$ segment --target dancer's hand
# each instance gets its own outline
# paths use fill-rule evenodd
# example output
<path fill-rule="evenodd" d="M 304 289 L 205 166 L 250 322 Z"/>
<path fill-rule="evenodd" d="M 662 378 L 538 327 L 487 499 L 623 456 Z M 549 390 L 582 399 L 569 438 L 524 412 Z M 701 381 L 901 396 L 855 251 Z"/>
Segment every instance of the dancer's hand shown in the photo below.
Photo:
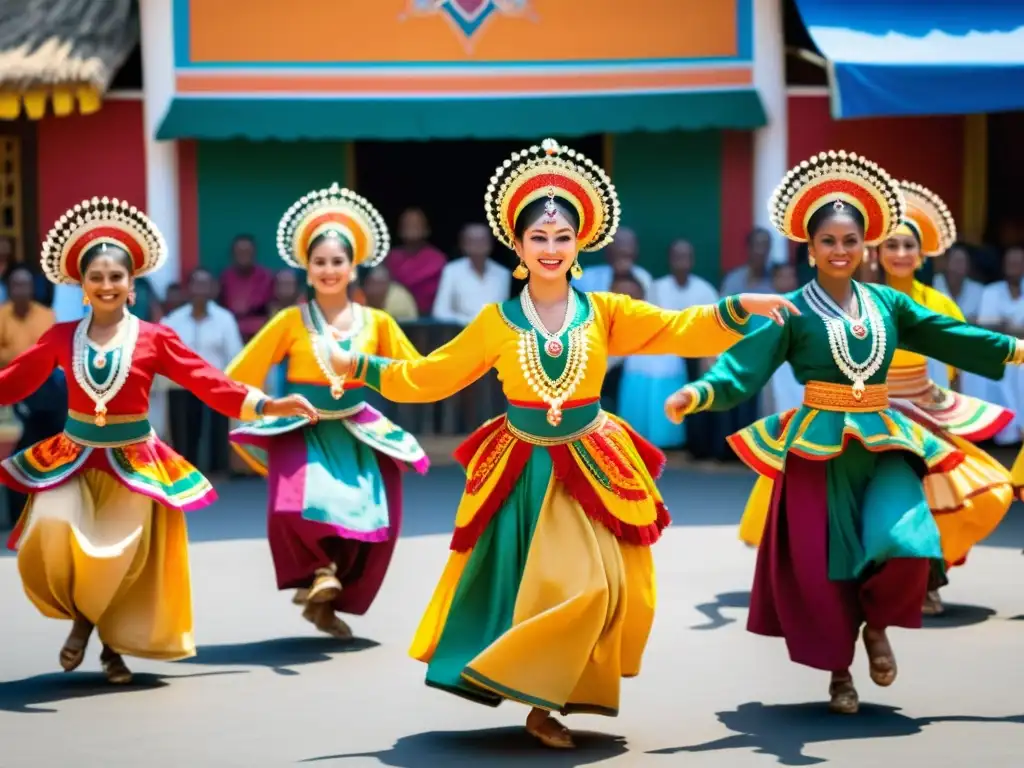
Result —
<path fill-rule="evenodd" d="M 671 395 L 666 399 L 664 406 L 666 417 L 675 424 L 681 424 L 687 411 L 692 403 L 693 396 L 691 392 L 684 387 Z"/>
<path fill-rule="evenodd" d="M 294 394 L 279 398 L 267 399 L 263 409 L 263 415 L 273 417 L 286 417 L 295 416 L 304 417 L 315 423 L 318 419 L 318 412 L 306 398 L 301 395 Z"/>
<path fill-rule="evenodd" d="M 781 296 L 772 294 L 743 293 L 738 296 L 739 302 L 745 311 L 751 314 L 767 317 L 780 326 L 784 325 L 785 319 L 783 312 L 785 310 L 798 317 L 801 313 L 793 303 Z"/>

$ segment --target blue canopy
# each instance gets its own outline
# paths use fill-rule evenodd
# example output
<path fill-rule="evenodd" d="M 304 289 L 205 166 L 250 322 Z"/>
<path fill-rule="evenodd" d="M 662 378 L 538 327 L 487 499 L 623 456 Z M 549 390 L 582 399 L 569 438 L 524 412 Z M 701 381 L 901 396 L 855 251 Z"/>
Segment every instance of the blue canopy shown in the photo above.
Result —
<path fill-rule="evenodd" d="M 983 113 L 1024 109 L 1024 3 L 1019 0 L 795 0 L 814 44 L 828 61 L 833 118 L 845 118 L 914 115 Z"/>

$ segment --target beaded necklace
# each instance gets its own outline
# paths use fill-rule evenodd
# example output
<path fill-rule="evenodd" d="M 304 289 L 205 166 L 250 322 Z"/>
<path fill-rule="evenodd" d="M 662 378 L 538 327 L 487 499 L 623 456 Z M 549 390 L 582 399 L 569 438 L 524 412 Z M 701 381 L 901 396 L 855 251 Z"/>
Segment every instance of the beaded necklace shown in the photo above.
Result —
<path fill-rule="evenodd" d="M 346 377 L 335 372 L 331 363 L 331 346 L 336 343 L 348 341 L 359 335 L 365 324 L 365 316 L 361 306 L 353 302 L 349 304 L 352 314 L 352 322 L 348 331 L 341 331 L 328 324 L 322 311 L 315 301 L 310 301 L 302 309 L 304 324 L 308 332 L 315 360 L 322 373 L 329 383 L 332 398 L 338 400 L 343 396 Z"/>
<path fill-rule="evenodd" d="M 139 334 L 139 321 L 134 315 L 128 315 L 110 343 L 101 348 L 87 337 L 92 318 L 91 313 L 79 322 L 73 336 L 72 372 L 77 384 L 94 403 L 95 425 L 101 427 L 106 425 L 107 405 L 121 391 L 129 376 L 134 352 Z M 107 370 L 109 356 L 110 371 L 101 382 L 93 372 Z M 94 354 L 90 361 L 90 351 Z"/>
<path fill-rule="evenodd" d="M 581 382 L 587 367 L 588 352 L 585 326 L 570 327 L 576 314 L 576 299 L 574 291 L 570 291 L 563 325 L 556 334 L 550 334 L 544 326 L 534 305 L 527 285 L 520 295 L 520 303 L 532 330 L 519 332 L 518 350 L 521 369 L 528 385 L 539 398 L 548 405 L 547 422 L 555 427 L 562 421 L 562 405 L 571 398 Z M 564 369 L 557 379 L 552 379 L 545 370 L 540 355 L 540 337 L 545 338 L 544 351 L 549 357 L 558 358 L 565 352 L 567 357 Z M 563 348 L 561 337 L 567 334 L 567 349 Z"/>
<path fill-rule="evenodd" d="M 858 401 L 864 396 L 865 384 L 882 366 L 886 352 L 886 332 L 884 323 L 874 299 L 856 283 L 852 283 L 852 288 L 857 300 L 860 317 L 854 318 L 840 308 L 815 280 L 803 288 L 804 296 L 812 310 L 824 323 L 828 337 L 832 357 L 839 371 L 852 382 L 853 397 Z M 866 359 L 859 363 L 853 360 L 846 329 L 856 338 L 862 340 L 871 334 L 871 348 Z"/>

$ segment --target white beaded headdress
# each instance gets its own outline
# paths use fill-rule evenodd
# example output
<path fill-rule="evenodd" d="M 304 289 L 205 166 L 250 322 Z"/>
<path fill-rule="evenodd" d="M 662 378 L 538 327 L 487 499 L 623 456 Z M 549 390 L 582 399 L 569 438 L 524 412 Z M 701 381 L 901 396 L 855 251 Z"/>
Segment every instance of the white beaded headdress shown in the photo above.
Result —
<path fill-rule="evenodd" d="M 849 205 L 858 210 L 864 220 L 866 245 L 875 245 L 885 240 L 899 224 L 904 215 L 906 204 L 898 183 L 883 169 L 876 164 L 854 153 L 839 150 L 819 153 L 790 170 L 776 189 L 768 204 L 771 222 L 782 235 L 796 242 L 806 242 L 810 239 L 807 229 L 811 216 L 823 206 L 830 205 L 837 209 Z"/>
<path fill-rule="evenodd" d="M 495 237 L 509 249 L 513 249 L 516 218 L 525 207 L 536 200 L 547 197 L 550 203 L 550 212 L 554 211 L 554 198 L 562 199 L 573 206 L 579 216 L 578 246 L 581 251 L 593 251 L 601 249 L 611 241 L 619 225 L 620 206 L 615 187 L 603 169 L 577 151 L 559 146 L 553 139 L 545 139 L 542 143 L 514 153 L 498 167 L 491 179 L 485 197 L 486 214 Z"/>
<path fill-rule="evenodd" d="M 74 206 L 57 220 L 45 238 L 41 254 L 41 267 L 48 280 L 56 284 L 78 284 L 82 283 L 81 258 L 90 247 L 109 245 L 127 252 L 132 259 L 134 277 L 140 277 L 158 269 L 166 259 L 167 247 L 163 236 L 155 224 L 138 208 L 116 198 L 93 197 Z"/>
<path fill-rule="evenodd" d="M 947 206 L 938 195 L 919 184 L 904 181 L 900 184 L 906 203 L 906 211 L 902 221 L 895 231 L 904 230 L 918 239 L 922 255 L 929 257 L 941 255 L 956 241 L 957 233 L 955 222 Z"/>
<path fill-rule="evenodd" d="M 374 266 L 383 261 L 389 251 L 390 237 L 385 221 L 376 208 L 360 195 L 335 183 L 328 188 L 311 191 L 293 204 L 280 220 L 277 233 L 277 244 L 279 255 L 288 265 L 302 269 L 307 269 L 309 245 L 318 236 L 328 231 L 342 237 L 351 250 L 353 263 Z"/>

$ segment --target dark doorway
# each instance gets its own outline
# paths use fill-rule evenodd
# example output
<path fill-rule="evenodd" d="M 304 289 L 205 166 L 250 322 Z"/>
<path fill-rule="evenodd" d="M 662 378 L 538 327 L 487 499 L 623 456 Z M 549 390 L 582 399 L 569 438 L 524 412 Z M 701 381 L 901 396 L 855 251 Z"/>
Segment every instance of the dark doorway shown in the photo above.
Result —
<path fill-rule="evenodd" d="M 488 183 L 496 167 L 513 153 L 530 144 L 525 139 L 509 140 L 453 140 L 418 142 L 357 142 L 355 146 L 356 189 L 380 210 L 395 237 L 398 218 L 403 210 L 410 207 L 422 207 L 431 225 L 433 244 L 452 257 L 457 256 L 457 241 L 460 228 L 470 222 L 486 222 L 483 201 Z M 565 139 L 565 144 L 583 153 L 597 163 L 604 165 L 602 135 Z M 516 263 L 512 254 L 499 248 L 494 257 L 511 268 Z M 545 136 L 535 139 L 538 144 Z"/>

